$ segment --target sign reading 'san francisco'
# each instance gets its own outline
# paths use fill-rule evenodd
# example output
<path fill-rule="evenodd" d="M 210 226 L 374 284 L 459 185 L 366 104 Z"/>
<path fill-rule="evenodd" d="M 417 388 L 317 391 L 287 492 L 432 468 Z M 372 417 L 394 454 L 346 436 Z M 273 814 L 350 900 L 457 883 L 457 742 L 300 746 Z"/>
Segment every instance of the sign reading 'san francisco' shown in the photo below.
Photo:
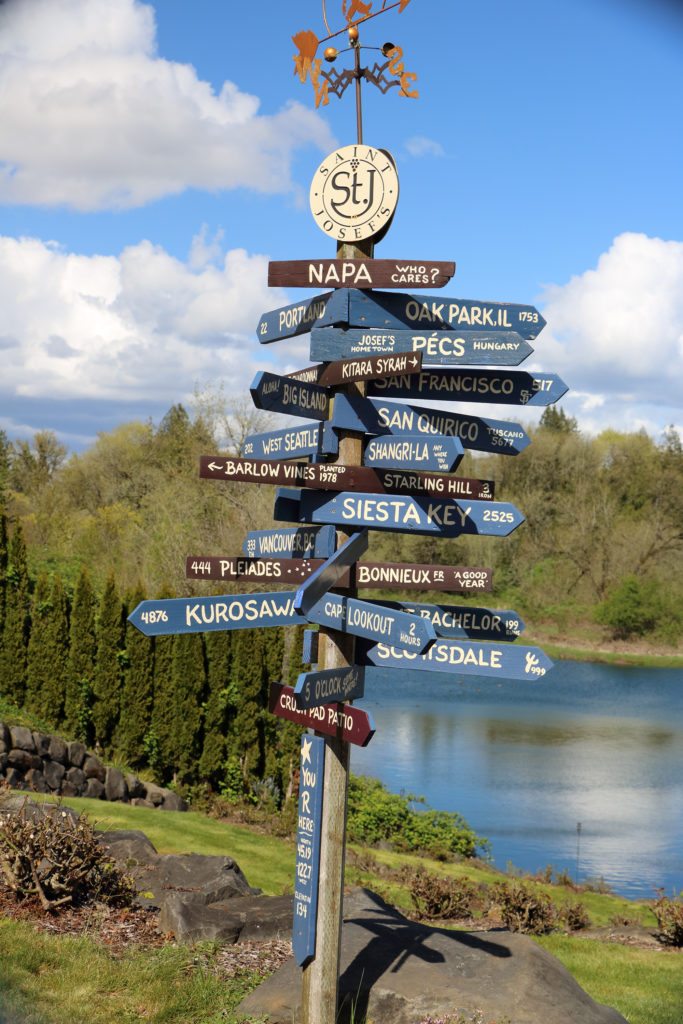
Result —
<path fill-rule="evenodd" d="M 397 172 L 393 158 L 388 151 L 360 144 L 342 147 L 328 156 L 315 173 L 310 190 L 310 205 L 314 220 L 321 230 L 336 240 L 350 242 L 372 238 L 379 240 L 388 229 L 398 201 L 399 187 Z"/>

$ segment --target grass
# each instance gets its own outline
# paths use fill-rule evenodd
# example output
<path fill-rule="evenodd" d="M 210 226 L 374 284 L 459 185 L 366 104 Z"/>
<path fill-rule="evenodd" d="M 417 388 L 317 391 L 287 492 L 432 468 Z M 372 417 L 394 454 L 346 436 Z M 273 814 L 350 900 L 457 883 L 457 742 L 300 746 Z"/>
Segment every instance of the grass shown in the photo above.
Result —
<path fill-rule="evenodd" d="M 683 668 L 683 656 L 672 654 L 631 654 L 633 653 L 594 650 L 555 644 L 544 640 L 536 640 L 527 636 L 524 642 L 531 644 L 538 644 L 551 659 L 570 660 L 586 662 L 659 668 Z"/>

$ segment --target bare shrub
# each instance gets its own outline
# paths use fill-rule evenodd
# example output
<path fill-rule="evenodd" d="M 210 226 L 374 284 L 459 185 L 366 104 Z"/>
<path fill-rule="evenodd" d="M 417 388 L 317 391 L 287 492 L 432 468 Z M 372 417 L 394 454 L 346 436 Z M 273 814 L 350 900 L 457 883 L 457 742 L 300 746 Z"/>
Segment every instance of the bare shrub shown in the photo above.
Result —
<path fill-rule="evenodd" d="M 531 934 L 543 934 L 551 931 L 556 922 L 555 911 L 551 901 L 541 893 L 537 892 L 525 882 L 516 882 L 510 885 L 506 883 L 497 883 L 491 887 L 491 901 L 500 906 L 502 919 L 510 931 Z"/>

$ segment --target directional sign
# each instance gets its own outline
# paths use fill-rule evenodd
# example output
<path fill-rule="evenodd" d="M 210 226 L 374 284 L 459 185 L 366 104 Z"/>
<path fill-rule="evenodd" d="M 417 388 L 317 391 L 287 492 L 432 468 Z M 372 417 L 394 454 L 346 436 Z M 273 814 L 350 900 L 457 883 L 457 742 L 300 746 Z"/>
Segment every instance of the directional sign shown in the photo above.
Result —
<path fill-rule="evenodd" d="M 409 286 L 414 288 L 443 287 L 455 274 L 455 263 L 442 261 L 366 260 L 314 259 L 310 260 L 270 261 L 268 267 L 268 287 L 350 287 L 363 289 L 370 288 L 399 288 Z"/>
<path fill-rule="evenodd" d="M 272 460 L 295 458 L 309 455 L 330 454 L 335 455 L 338 451 L 338 438 L 328 422 L 318 424 L 312 424 L 280 430 L 249 435 L 244 441 L 242 447 L 242 456 Z"/>
<path fill-rule="evenodd" d="M 256 407 L 260 409 L 318 420 L 325 420 L 329 418 L 330 403 L 331 399 L 330 394 L 326 389 L 315 384 L 299 381 L 265 371 L 258 371 L 250 387 L 253 402 Z"/>
<path fill-rule="evenodd" d="M 362 530 L 348 538 L 299 589 L 295 601 L 295 607 L 304 614 L 325 594 L 336 585 L 341 577 L 348 573 L 348 569 L 367 551 L 369 540 L 367 530 Z"/>
<path fill-rule="evenodd" d="M 437 637 L 434 628 L 427 619 L 389 608 L 377 603 L 371 603 L 330 592 L 309 608 L 304 614 L 307 621 L 319 624 L 342 633 L 379 641 L 385 641 L 393 646 L 412 651 L 422 651 Z"/>
<path fill-rule="evenodd" d="M 339 292 L 328 292 L 300 302 L 285 306 L 263 314 L 257 326 L 257 336 L 260 343 L 269 343 L 283 338 L 296 336 L 310 331 L 313 326 L 339 322 L 344 323 L 348 306 L 345 289 Z"/>
<path fill-rule="evenodd" d="M 251 594 L 152 600 L 142 601 L 128 617 L 128 621 L 146 636 L 161 636 L 220 630 L 231 630 L 299 624 L 303 621 L 294 608 L 295 591 L 283 591 Z"/>
<path fill-rule="evenodd" d="M 455 331 L 479 329 L 483 332 L 514 331 L 526 339 L 534 339 L 547 323 L 534 306 L 477 300 L 374 291 L 342 290 L 335 294 L 339 306 L 346 295 L 347 307 L 345 318 L 341 308 L 335 308 L 333 316 L 317 323 L 310 323 L 309 327 L 345 323 L 351 326 L 378 329 L 412 328 L 422 332 L 436 330 L 451 330 Z"/>
<path fill-rule="evenodd" d="M 554 665 L 540 648 L 523 646 L 515 644 L 487 644 L 455 639 L 439 639 L 422 655 L 380 643 L 373 645 L 360 641 L 356 641 L 356 660 L 359 664 L 372 665 L 384 668 L 456 674 L 469 674 L 495 676 L 511 679 L 526 679 L 544 676 Z"/>
<path fill-rule="evenodd" d="M 524 521 L 524 517 L 511 502 L 460 501 L 444 498 L 411 497 L 395 495 L 379 497 L 373 494 L 358 492 L 342 492 L 331 497 L 326 492 L 309 490 L 300 491 L 298 501 L 295 492 L 278 490 L 274 510 L 274 518 L 278 521 L 296 521 L 308 523 L 334 523 L 344 527 L 367 527 L 372 529 L 454 537 L 464 534 L 507 536 Z"/>
<path fill-rule="evenodd" d="M 315 953 L 316 939 L 320 841 L 322 825 L 322 810 L 325 745 L 323 737 L 302 736 L 301 745 L 297 840 L 296 877 L 294 900 L 292 946 L 295 959 L 300 966 Z"/>
<path fill-rule="evenodd" d="M 334 553 L 336 545 L 336 532 L 334 527 L 305 528 L 299 527 L 287 529 L 260 531 L 248 531 L 243 546 L 244 554 L 249 558 L 257 558 L 265 556 L 280 555 L 290 558 L 294 557 L 303 558 L 309 557 L 326 558 Z"/>
<path fill-rule="evenodd" d="M 437 495 L 472 498 L 480 500 L 492 500 L 494 495 L 494 481 L 398 469 L 393 470 L 341 464 L 327 464 L 244 459 L 215 456 L 200 456 L 200 477 L 222 480 L 303 486 L 325 490 L 340 491 L 355 488 L 371 493 L 393 493 L 415 495 Z M 458 444 L 455 438 L 450 440 Z"/>
<path fill-rule="evenodd" d="M 319 634 L 318 630 L 306 629 L 303 632 L 302 660 L 302 664 L 310 664 L 317 663 L 318 659 L 318 648 Z"/>
<path fill-rule="evenodd" d="M 307 579 L 319 568 L 325 564 L 325 560 L 321 558 L 264 558 L 228 557 L 198 555 L 186 557 L 186 578 L 242 582 L 260 580 L 267 580 L 269 584 L 298 585 Z"/>
<path fill-rule="evenodd" d="M 517 404 L 521 405 L 546 406 L 555 402 L 569 389 L 558 375 L 550 373 L 531 373 L 515 370 L 469 369 L 430 369 L 416 374 L 395 376 L 369 382 L 366 394 L 378 397 Z"/>
<path fill-rule="evenodd" d="M 322 360 L 340 360 L 350 357 L 367 357 L 405 353 L 422 354 L 424 364 L 480 364 L 517 365 L 535 351 L 517 331 L 449 331 L 417 329 L 401 330 L 374 329 L 370 327 L 361 329 L 354 328 L 321 327 L 311 330 L 310 358 Z"/>
<path fill-rule="evenodd" d="M 369 439 L 364 449 L 363 462 L 365 466 L 388 468 L 401 470 L 412 469 L 428 471 L 448 472 L 456 467 L 462 458 L 461 443 L 457 438 L 416 435 L 403 436 L 399 438 L 391 435 L 382 435 Z"/>
<path fill-rule="evenodd" d="M 359 562 L 356 568 L 355 584 L 358 589 L 368 589 L 397 588 L 405 590 L 433 590 L 451 592 L 491 591 L 493 572 L 492 568 L 459 566 L 414 564 L 386 562 Z"/>
<path fill-rule="evenodd" d="M 334 430 L 341 429 L 374 434 L 411 435 L 418 434 L 431 435 L 435 434 L 459 438 L 466 448 L 480 451 L 515 455 L 528 446 L 530 439 L 519 423 L 473 416 L 432 408 L 382 400 L 371 400 L 354 396 L 338 395 L 335 400 L 331 423 Z"/>
<path fill-rule="evenodd" d="M 432 623 L 438 637 L 449 638 L 459 638 L 476 640 L 513 641 L 518 638 L 526 626 L 517 613 L 511 610 L 496 610 L 479 607 L 451 605 L 438 605 L 429 603 L 401 602 L 387 601 L 381 606 L 395 608 L 414 614 L 422 616 Z"/>
<path fill-rule="evenodd" d="M 422 365 L 422 353 L 403 352 L 392 356 L 379 355 L 362 358 L 345 359 L 311 367 L 286 375 L 292 379 L 330 386 L 351 382 L 419 372 Z"/>
<path fill-rule="evenodd" d="M 320 707 L 303 710 L 298 709 L 293 688 L 271 681 L 269 701 L 269 710 L 277 716 L 300 724 L 325 734 L 334 736 L 359 746 L 367 746 L 375 731 L 374 722 L 370 714 L 352 705 L 339 703 L 327 704 Z"/>
<path fill-rule="evenodd" d="M 294 688 L 298 708 L 305 709 L 319 706 L 326 703 L 355 700 L 364 697 L 364 667 L 355 665 L 333 669 L 316 671 L 300 674 Z"/>

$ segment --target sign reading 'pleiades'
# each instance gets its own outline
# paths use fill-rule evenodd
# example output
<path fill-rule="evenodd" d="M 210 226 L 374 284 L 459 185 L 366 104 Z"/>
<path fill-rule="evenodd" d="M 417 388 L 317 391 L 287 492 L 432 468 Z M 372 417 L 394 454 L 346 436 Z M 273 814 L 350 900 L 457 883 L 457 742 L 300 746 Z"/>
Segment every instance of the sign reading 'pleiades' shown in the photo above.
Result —
<path fill-rule="evenodd" d="M 311 487 L 323 490 L 341 491 L 355 488 L 371 493 L 386 493 L 426 495 L 434 494 L 453 497 L 465 497 L 480 500 L 492 500 L 494 495 L 494 481 L 415 471 L 393 470 L 335 463 L 329 464 L 228 458 L 220 456 L 200 456 L 200 477 L 214 479 Z"/>
<path fill-rule="evenodd" d="M 295 693 L 292 687 L 271 681 L 269 703 L 269 710 L 277 716 L 297 723 L 327 735 L 336 736 L 355 745 L 366 746 L 374 734 L 375 728 L 371 714 L 354 706 L 341 703 L 331 703 L 309 709 L 301 710 L 297 706 Z"/>
<path fill-rule="evenodd" d="M 415 671 L 446 672 L 495 676 L 513 679 L 526 679 L 544 676 L 554 665 L 540 648 L 509 644 L 496 645 L 453 639 L 437 639 L 423 655 L 381 643 L 372 645 L 365 641 L 356 641 L 356 659 L 359 664 L 372 665 L 384 668 L 411 669 Z"/>
<path fill-rule="evenodd" d="M 301 965 L 315 954 L 319 871 L 319 858 L 322 816 L 323 783 L 325 743 L 321 737 L 302 736 L 301 741 L 296 868 L 292 946 L 297 964 Z"/>
<path fill-rule="evenodd" d="M 364 260 L 358 259 L 312 259 L 308 260 L 270 261 L 268 267 L 268 287 L 349 287 L 361 289 L 374 288 L 389 289 L 402 288 L 407 286 L 415 288 L 444 287 L 455 273 L 455 263 L 446 261 L 428 261 L 377 259 Z"/>
<path fill-rule="evenodd" d="M 141 602 L 128 617 L 128 621 L 146 636 L 160 636 L 219 630 L 230 630 L 302 624 L 301 616 L 294 608 L 295 591 L 281 591 L 240 595 L 231 594 L 218 596 L 146 600 Z"/>
<path fill-rule="evenodd" d="M 335 399 L 331 422 L 333 429 L 341 429 L 374 434 L 411 435 L 442 435 L 459 439 L 465 448 L 487 452 L 505 454 L 517 454 L 529 445 L 530 439 L 519 423 L 479 417 L 444 410 L 383 400 L 359 398 L 355 396 L 339 395 Z"/>
<path fill-rule="evenodd" d="M 343 526 L 366 527 L 379 530 L 411 532 L 422 534 L 434 533 L 444 537 L 453 537 L 465 534 L 507 536 L 523 522 L 524 518 L 514 505 L 504 502 L 459 501 L 443 498 L 412 497 L 393 495 L 379 498 L 373 494 L 358 492 L 350 493 L 342 492 L 331 497 L 325 492 L 304 490 L 300 492 L 278 492 L 274 509 L 274 518 L 279 521 L 293 521 L 296 512 L 296 521 L 308 523 L 333 523 Z"/>
<path fill-rule="evenodd" d="M 529 373 L 525 371 L 513 370 L 470 369 L 466 370 L 442 369 L 438 370 L 424 370 L 416 374 L 388 376 L 380 380 L 372 380 L 368 383 L 367 395 L 380 397 L 497 403 L 539 406 L 546 406 L 555 402 L 565 394 L 567 386 L 558 375 L 547 373 Z"/>
<path fill-rule="evenodd" d="M 342 668 L 301 673 L 298 677 L 294 690 L 297 706 L 302 710 L 327 703 L 359 699 L 364 696 L 364 667 L 355 665 Z"/>
<path fill-rule="evenodd" d="M 326 562 L 321 558 L 258 558 L 205 556 L 188 556 L 186 560 L 186 578 L 191 579 L 219 580 L 239 582 L 248 582 L 258 580 L 266 580 L 270 583 L 297 586 L 308 578 Z"/>
<path fill-rule="evenodd" d="M 518 332 L 444 331 L 389 330 L 366 328 L 362 329 L 329 327 L 318 327 L 311 330 L 310 358 L 322 360 L 342 360 L 350 357 L 369 358 L 381 353 L 387 356 L 402 353 L 421 354 L 425 364 L 480 364 L 517 365 L 535 351 Z"/>

